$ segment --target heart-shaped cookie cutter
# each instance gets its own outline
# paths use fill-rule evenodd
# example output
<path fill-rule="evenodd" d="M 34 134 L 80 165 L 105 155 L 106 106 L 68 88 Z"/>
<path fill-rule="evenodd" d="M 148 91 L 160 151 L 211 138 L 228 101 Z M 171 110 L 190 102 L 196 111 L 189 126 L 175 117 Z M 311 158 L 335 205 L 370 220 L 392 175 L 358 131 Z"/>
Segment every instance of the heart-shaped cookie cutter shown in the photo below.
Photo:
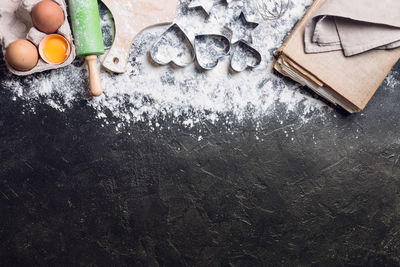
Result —
<path fill-rule="evenodd" d="M 160 65 L 166 65 L 171 64 L 180 67 L 185 67 L 189 65 L 194 61 L 195 57 L 195 51 L 193 46 L 189 38 L 185 32 L 175 23 L 168 28 L 161 36 L 152 46 L 149 53 L 152 60 L 156 63 Z M 186 61 L 184 55 L 180 53 L 176 53 L 176 56 L 180 57 L 180 59 L 171 59 L 172 52 L 177 52 L 176 46 L 180 44 L 172 43 L 165 37 L 172 33 L 180 40 L 176 40 L 186 46 L 189 54 Z M 164 51 L 166 57 L 162 58 L 158 55 L 162 52 L 160 52 L 159 49 L 162 42 L 167 42 L 168 44 L 163 45 L 171 50 L 169 51 Z"/>
<path fill-rule="evenodd" d="M 195 36 L 194 46 L 196 57 L 196 62 L 199 67 L 204 70 L 210 70 L 214 68 L 218 65 L 219 61 L 226 56 L 228 56 L 231 49 L 231 42 L 226 36 L 217 34 L 204 34 Z M 210 56 L 209 60 L 204 59 L 202 55 L 203 49 L 207 50 L 207 52 Z M 220 49 L 213 49 L 219 46 Z M 202 41 L 203 45 L 199 45 Z"/>
<path fill-rule="evenodd" d="M 253 47 L 248 43 L 242 40 L 241 40 L 236 43 L 232 53 L 231 60 L 230 68 L 235 72 L 241 72 L 247 69 L 248 68 L 254 68 L 260 65 L 262 61 L 262 57 L 260 53 L 260 52 Z M 248 61 L 249 57 L 249 55 L 251 55 L 253 60 L 250 62 Z"/>

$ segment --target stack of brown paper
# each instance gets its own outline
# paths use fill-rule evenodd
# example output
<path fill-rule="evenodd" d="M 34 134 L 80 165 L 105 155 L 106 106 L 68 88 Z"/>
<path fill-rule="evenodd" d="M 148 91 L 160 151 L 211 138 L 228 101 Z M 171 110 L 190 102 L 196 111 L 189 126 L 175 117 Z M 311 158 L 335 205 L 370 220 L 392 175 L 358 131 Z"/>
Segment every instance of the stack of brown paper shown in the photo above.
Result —
<path fill-rule="evenodd" d="M 383 81 L 400 57 L 400 48 L 389 50 L 373 50 L 357 55 L 350 57 L 345 57 L 342 51 L 335 51 L 324 53 L 310 54 L 306 54 L 305 49 L 305 28 L 326 0 L 316 0 L 281 47 L 275 53 L 277 60 L 274 68 L 279 72 L 310 88 L 323 97 L 334 104 L 342 107 L 350 113 L 358 112 L 364 109 Z"/>

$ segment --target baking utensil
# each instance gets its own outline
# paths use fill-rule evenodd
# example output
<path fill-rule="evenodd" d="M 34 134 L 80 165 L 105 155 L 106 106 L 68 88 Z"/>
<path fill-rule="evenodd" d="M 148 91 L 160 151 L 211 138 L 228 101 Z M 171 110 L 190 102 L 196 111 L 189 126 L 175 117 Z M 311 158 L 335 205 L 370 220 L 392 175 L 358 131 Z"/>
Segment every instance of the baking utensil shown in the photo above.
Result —
<path fill-rule="evenodd" d="M 286 13 L 289 8 L 290 4 L 290 0 L 254 0 L 258 11 L 264 20 L 274 20 L 279 19 Z"/>
<path fill-rule="evenodd" d="M 179 67 L 185 67 L 192 63 L 195 57 L 194 47 L 185 32 L 176 24 L 171 25 L 153 45 L 150 50 L 150 56 L 154 62 L 160 65 L 165 65 L 172 64 Z"/>
<path fill-rule="evenodd" d="M 215 0 L 192 0 L 188 6 L 189 9 L 200 9 L 204 11 L 207 16 L 209 16 L 211 10 L 216 3 L 215 4 Z"/>
<path fill-rule="evenodd" d="M 259 24 L 255 22 L 250 21 L 246 16 L 244 12 L 242 11 L 235 21 L 236 22 L 232 22 L 225 26 L 225 28 L 229 30 L 231 33 L 231 43 L 234 44 L 241 40 L 242 40 L 248 43 L 252 43 L 253 42 L 252 35 L 252 31 L 256 28 L 257 28 Z"/>
<path fill-rule="evenodd" d="M 114 18 L 115 24 L 115 31 L 116 33 L 113 45 L 102 63 L 103 67 L 109 71 L 116 73 L 123 73 L 127 71 L 127 67 L 131 46 L 136 36 L 145 29 L 151 26 L 163 24 L 169 24 L 173 22 L 176 12 L 179 0 L 102 0 L 103 2 L 111 12 Z"/>
<path fill-rule="evenodd" d="M 97 65 L 97 55 L 104 54 L 104 47 L 101 29 L 99 12 L 97 0 L 69 0 L 69 7 L 73 31 L 75 40 L 77 56 L 80 57 L 85 57 L 88 64 L 89 74 L 90 91 L 93 96 L 99 96 L 103 93 L 99 72 Z"/>
<path fill-rule="evenodd" d="M 196 35 L 194 44 L 196 56 L 196 62 L 199 67 L 204 70 L 210 70 L 216 67 L 221 59 L 228 55 L 230 51 L 231 47 L 230 40 L 226 37 L 222 35 L 212 34 L 206 34 L 202 35 Z"/>
<path fill-rule="evenodd" d="M 241 40 L 242 41 L 237 42 L 234 48 L 233 47 L 233 51 L 231 59 L 231 69 L 236 72 L 241 72 L 248 68 L 254 68 L 261 64 L 262 58 L 261 54 L 253 47 L 245 41 Z"/>

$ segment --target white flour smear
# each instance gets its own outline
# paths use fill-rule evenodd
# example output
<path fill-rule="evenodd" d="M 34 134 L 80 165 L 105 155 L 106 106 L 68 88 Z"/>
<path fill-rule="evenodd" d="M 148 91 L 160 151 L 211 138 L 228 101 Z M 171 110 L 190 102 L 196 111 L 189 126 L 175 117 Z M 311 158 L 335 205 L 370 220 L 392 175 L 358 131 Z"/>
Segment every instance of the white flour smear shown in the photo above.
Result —
<path fill-rule="evenodd" d="M 149 62 L 148 53 L 151 46 L 168 27 L 158 27 L 147 30 L 138 36 L 132 49 L 128 72 L 122 75 L 113 75 L 102 71 L 101 76 L 105 92 L 103 96 L 89 101 L 89 105 L 98 111 L 98 117 L 107 121 L 107 116 L 115 117 L 123 123 L 130 123 L 162 115 L 202 114 L 210 120 L 216 119 L 219 114 L 232 113 L 240 119 L 248 115 L 248 109 L 252 110 L 251 114 L 253 118 L 274 114 L 278 107 L 287 109 L 287 115 L 295 113 L 306 122 L 308 118 L 324 113 L 317 110 L 327 110 L 325 105 L 304 93 L 295 83 L 277 76 L 272 71 L 273 51 L 280 46 L 295 24 L 302 16 L 312 0 L 295 0 L 291 5 L 287 13 L 280 20 L 263 22 L 252 14 L 249 15 L 251 22 L 256 20 L 261 24 L 252 32 L 253 46 L 261 52 L 264 60 L 259 67 L 236 74 L 229 73 L 229 57 L 225 58 L 215 69 L 207 72 L 199 72 L 193 64 L 186 68 L 173 68 L 169 66 L 157 66 Z M 3 79 L 3 86 L 15 94 L 15 99 L 22 99 L 29 103 L 40 101 L 62 111 L 71 108 L 73 103 L 84 98 L 84 91 L 87 86 L 87 75 L 86 66 L 82 65 L 82 61 L 78 61 L 68 67 L 24 78 L 20 78 L 10 75 Z M 195 34 L 210 33 L 232 21 L 238 9 L 226 7 L 222 5 L 213 7 L 209 20 L 205 20 L 197 10 L 187 10 L 188 1 L 181 1 L 176 21 L 192 41 Z M 107 25 L 109 16 L 103 16 L 101 24 Z M 187 118 L 188 124 L 196 120 L 195 115 Z M 232 1 L 232 5 L 243 5 L 242 1 Z M 34 104 L 30 108 L 34 113 Z"/>

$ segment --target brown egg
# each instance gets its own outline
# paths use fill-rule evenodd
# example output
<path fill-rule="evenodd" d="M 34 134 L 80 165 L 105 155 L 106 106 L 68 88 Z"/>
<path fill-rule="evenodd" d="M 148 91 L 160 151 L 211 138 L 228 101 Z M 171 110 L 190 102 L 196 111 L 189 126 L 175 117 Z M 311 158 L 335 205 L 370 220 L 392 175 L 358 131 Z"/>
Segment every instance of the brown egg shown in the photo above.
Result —
<path fill-rule="evenodd" d="M 61 27 L 65 20 L 63 9 L 55 2 L 50 0 L 44 0 L 35 5 L 33 9 L 31 14 L 33 23 L 36 28 L 41 31 L 48 34 L 57 32 L 57 30 Z"/>
<path fill-rule="evenodd" d="M 38 50 L 35 45 L 30 42 L 26 40 L 17 40 L 8 46 L 5 57 L 8 64 L 15 69 L 21 71 L 28 71 L 32 69 L 37 65 L 38 61 Z"/>

